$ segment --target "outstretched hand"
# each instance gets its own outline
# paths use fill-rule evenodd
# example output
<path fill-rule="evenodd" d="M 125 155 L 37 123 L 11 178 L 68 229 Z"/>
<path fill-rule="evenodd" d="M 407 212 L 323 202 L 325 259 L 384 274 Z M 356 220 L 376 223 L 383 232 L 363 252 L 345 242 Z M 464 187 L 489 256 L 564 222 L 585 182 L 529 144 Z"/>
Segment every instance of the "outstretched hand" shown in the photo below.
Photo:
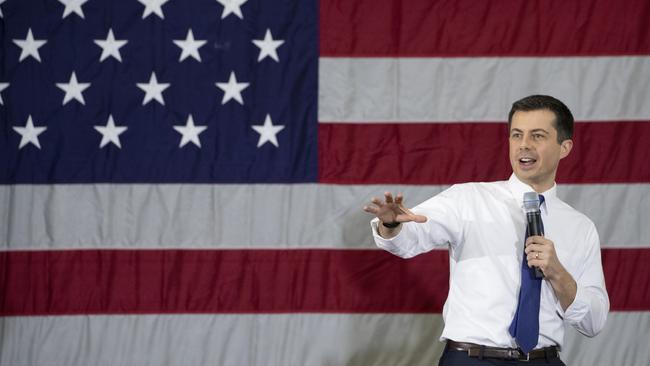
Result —
<path fill-rule="evenodd" d="M 398 222 L 402 223 L 407 222 L 412 222 L 423 223 L 427 221 L 426 216 L 415 214 L 403 205 L 403 195 L 399 194 L 393 199 L 391 192 L 385 192 L 384 194 L 385 200 L 373 197 L 371 201 L 373 205 L 368 205 L 363 207 L 364 211 L 375 215 L 382 223 L 391 223 Z"/>

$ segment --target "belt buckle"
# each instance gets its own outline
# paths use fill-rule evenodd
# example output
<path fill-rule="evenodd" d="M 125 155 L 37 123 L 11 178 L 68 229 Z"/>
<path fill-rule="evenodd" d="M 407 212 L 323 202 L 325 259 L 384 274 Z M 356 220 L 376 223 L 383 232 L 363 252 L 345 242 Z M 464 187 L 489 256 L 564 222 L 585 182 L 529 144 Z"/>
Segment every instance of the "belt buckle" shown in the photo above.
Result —
<path fill-rule="evenodd" d="M 519 356 L 518 361 L 525 362 L 530 362 L 530 353 L 524 353 L 520 351 L 518 351 L 520 354 L 520 358 Z M 525 358 L 522 357 L 525 355 Z"/>

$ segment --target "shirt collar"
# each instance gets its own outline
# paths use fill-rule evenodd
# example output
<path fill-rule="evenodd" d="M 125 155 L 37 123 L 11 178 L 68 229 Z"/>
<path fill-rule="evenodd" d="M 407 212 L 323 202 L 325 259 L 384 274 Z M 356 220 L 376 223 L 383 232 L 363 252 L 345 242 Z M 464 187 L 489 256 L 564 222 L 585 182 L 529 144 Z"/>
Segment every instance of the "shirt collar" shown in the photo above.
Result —
<path fill-rule="evenodd" d="M 510 177 L 507 183 L 510 191 L 513 196 L 517 202 L 519 206 L 523 208 L 523 197 L 525 192 L 534 192 L 533 188 L 527 184 L 519 180 L 514 173 Z M 549 206 L 553 206 L 553 202 L 557 195 L 557 184 L 554 182 L 553 186 L 549 189 L 541 193 L 544 197 L 545 201 L 541 207 L 545 209 L 548 214 Z"/>

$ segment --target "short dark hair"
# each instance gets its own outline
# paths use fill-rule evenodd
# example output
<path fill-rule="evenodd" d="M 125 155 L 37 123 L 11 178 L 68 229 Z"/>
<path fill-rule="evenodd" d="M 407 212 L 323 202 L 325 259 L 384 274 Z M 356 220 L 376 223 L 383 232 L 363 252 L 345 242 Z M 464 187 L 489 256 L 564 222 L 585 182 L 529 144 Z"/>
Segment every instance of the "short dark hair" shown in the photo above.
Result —
<path fill-rule="evenodd" d="M 553 97 L 546 95 L 531 95 L 514 102 L 508 116 L 508 130 L 510 130 L 512 119 L 515 112 L 520 111 L 548 110 L 554 113 L 555 117 L 554 126 L 557 132 L 557 139 L 558 143 L 562 143 L 562 141 L 573 138 L 573 131 L 574 119 L 572 114 L 568 107 L 561 101 Z"/>

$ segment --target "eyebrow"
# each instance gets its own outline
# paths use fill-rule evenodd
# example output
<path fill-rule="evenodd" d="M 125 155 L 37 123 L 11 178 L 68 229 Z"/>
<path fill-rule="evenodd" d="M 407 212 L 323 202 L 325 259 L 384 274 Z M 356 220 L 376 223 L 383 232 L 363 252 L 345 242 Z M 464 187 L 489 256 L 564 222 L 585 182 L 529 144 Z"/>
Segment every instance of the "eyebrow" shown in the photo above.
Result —
<path fill-rule="evenodd" d="M 539 128 L 529 131 L 532 133 L 537 133 L 542 132 L 546 134 L 549 134 L 549 132 L 544 129 L 540 128 Z M 524 131 L 520 129 L 516 128 L 512 128 L 514 129 L 511 129 L 510 133 L 514 132 L 518 132 L 523 133 Z"/>

